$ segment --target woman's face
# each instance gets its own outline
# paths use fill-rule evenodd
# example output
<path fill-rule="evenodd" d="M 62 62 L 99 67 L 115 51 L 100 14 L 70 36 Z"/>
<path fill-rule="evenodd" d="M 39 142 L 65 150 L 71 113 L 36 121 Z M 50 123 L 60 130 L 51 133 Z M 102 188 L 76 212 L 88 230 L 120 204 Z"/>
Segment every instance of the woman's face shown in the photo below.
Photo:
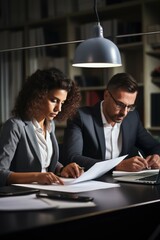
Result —
<path fill-rule="evenodd" d="M 48 119 L 50 121 L 54 119 L 61 110 L 62 106 L 64 103 L 67 97 L 67 93 L 68 94 L 66 90 L 59 89 L 56 89 L 49 91 L 46 97 L 46 99 L 42 102 L 41 107 L 41 112 L 43 116 L 43 118 Z"/>

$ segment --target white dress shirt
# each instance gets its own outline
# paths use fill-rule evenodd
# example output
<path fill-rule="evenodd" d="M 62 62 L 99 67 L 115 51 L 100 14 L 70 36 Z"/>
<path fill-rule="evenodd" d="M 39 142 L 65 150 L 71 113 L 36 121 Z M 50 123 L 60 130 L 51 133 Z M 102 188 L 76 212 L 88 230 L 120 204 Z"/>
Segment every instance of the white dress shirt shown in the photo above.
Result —
<path fill-rule="evenodd" d="M 108 123 L 103 113 L 102 108 L 102 100 L 101 105 L 101 113 L 103 124 L 104 133 L 105 139 L 105 144 L 106 148 L 105 153 L 105 160 L 110 159 L 118 157 L 121 151 L 122 147 L 122 138 L 120 129 L 121 123 L 115 123 L 115 124 L 112 128 L 111 124 Z"/>
<path fill-rule="evenodd" d="M 37 139 L 40 151 L 41 157 L 42 172 L 46 172 L 48 167 L 50 164 L 51 157 L 53 152 L 52 142 L 51 141 L 49 132 L 49 128 L 47 128 L 46 133 L 46 139 L 43 133 L 43 131 L 38 122 L 34 119 L 33 120 L 33 125 Z"/>

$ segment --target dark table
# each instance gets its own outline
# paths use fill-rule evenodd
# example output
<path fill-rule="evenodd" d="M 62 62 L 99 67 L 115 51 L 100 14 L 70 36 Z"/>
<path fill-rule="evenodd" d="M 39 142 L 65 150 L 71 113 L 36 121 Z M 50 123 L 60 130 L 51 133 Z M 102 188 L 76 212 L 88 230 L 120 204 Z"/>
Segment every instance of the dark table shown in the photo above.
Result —
<path fill-rule="evenodd" d="M 79 193 L 81 195 L 85 195 L 92 196 L 96 205 L 95 207 L 45 210 L 26 211 L 22 211 L 0 212 L 0 239 L 9 239 L 15 237 L 19 238 L 26 237 L 47 237 L 51 235 L 53 239 L 58 235 L 62 237 L 65 233 L 67 239 L 85 237 L 86 233 L 89 239 L 95 239 L 95 236 L 99 235 L 98 239 L 105 236 L 106 239 L 137 239 L 137 240 L 141 239 L 156 240 L 160 239 L 159 228 L 160 220 L 159 216 L 160 212 L 160 186 L 151 186 L 143 184 L 124 183 L 120 183 L 120 187 L 105 189 Z M 107 174 L 96 180 L 111 182 L 115 182 L 110 174 Z M 158 239 L 152 236 L 157 232 Z"/>

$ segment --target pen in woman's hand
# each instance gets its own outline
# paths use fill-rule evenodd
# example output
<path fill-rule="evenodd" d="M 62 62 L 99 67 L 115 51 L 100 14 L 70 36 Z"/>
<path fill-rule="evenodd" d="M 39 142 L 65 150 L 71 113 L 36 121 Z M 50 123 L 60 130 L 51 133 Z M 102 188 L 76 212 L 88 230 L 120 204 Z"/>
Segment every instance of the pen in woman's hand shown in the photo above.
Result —
<path fill-rule="evenodd" d="M 84 172 L 84 167 L 82 167 L 78 166 L 79 170 L 83 170 Z"/>

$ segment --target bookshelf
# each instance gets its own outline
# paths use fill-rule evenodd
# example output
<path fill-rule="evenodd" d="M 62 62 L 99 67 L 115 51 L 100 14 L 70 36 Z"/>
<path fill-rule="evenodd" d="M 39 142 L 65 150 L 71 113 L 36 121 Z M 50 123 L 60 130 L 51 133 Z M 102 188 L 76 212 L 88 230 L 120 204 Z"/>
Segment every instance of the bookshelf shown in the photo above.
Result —
<path fill-rule="evenodd" d="M 65 42 L 69 42 L 86 39 L 90 36 L 96 17 L 93 10 L 93 0 L 8 0 L 4 1 L 0 0 L 0 50 L 13 48 L 27 47 L 23 50 L 3 52 L 0 53 L 0 72 L 1 76 L 0 87 L 0 123 L 3 123 L 9 116 L 15 97 L 25 78 L 38 68 L 55 66 L 66 72 L 69 76 L 77 81 L 80 86 L 82 94 L 82 104 L 94 104 L 97 100 L 102 98 L 104 89 L 106 84 L 115 73 L 125 71 L 130 73 L 138 80 L 140 91 L 140 97 L 138 106 L 138 110 L 145 127 L 153 134 L 160 135 L 160 115 L 155 126 L 153 119 L 157 114 L 157 110 L 153 99 L 157 97 L 160 92 L 160 77 L 152 77 L 151 73 L 160 66 L 160 34 L 142 35 L 133 35 L 136 33 L 145 33 L 149 31 L 153 32 L 160 29 L 160 20 L 159 16 L 160 0 L 117 0 L 113 1 L 105 0 L 97 0 L 97 7 L 100 20 L 104 33 L 104 37 L 108 38 L 117 44 L 121 53 L 122 61 L 122 67 L 107 69 L 84 69 L 72 67 L 72 62 L 75 49 L 78 43 L 70 44 L 59 44 Z M 57 124 L 57 135 L 61 138 L 65 124 Z M 42 47 L 32 48 L 32 46 L 39 46 L 47 44 L 47 47 Z M 120 37 L 125 35 L 131 34 L 126 37 Z M 54 43 L 59 43 L 58 45 L 54 45 Z M 27 49 L 28 45 L 31 48 Z"/>

